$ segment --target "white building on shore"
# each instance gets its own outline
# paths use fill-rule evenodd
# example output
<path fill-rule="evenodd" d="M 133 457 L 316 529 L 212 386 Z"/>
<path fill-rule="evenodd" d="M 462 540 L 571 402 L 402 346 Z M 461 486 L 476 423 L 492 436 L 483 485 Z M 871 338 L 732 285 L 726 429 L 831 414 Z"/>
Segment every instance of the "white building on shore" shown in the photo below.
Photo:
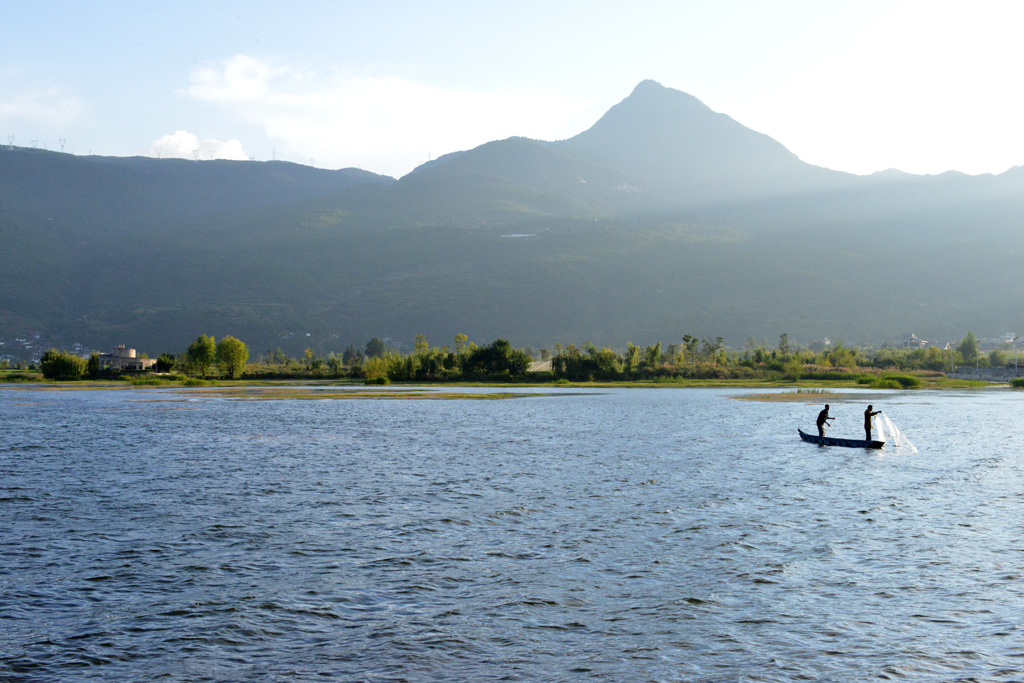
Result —
<path fill-rule="evenodd" d="M 119 371 L 130 372 L 139 372 L 153 369 L 157 363 L 156 359 L 141 358 L 137 357 L 136 350 L 132 348 L 128 348 L 123 344 L 116 347 L 111 354 L 100 354 L 99 359 L 101 368 Z"/>
<path fill-rule="evenodd" d="M 916 334 L 911 334 L 902 340 L 902 348 L 923 348 L 927 346 L 928 342 L 917 337 Z"/>

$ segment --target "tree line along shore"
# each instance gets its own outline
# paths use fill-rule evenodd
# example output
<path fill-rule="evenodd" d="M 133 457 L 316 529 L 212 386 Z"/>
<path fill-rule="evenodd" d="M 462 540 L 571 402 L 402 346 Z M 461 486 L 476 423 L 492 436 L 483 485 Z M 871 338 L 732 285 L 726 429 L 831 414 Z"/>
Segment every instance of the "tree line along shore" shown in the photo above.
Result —
<path fill-rule="evenodd" d="M 301 357 L 290 357 L 278 349 L 251 359 L 247 344 L 229 335 L 218 341 L 203 333 L 182 353 L 162 353 L 149 372 L 123 372 L 104 365 L 98 353 L 85 357 L 52 348 L 44 353 L 37 367 L 0 368 L 0 381 L 73 381 L 122 379 L 137 384 L 201 384 L 214 380 L 335 380 L 382 384 L 393 382 L 489 382 L 534 383 L 722 381 L 739 383 L 798 382 L 842 383 L 881 389 L 904 389 L 935 385 L 960 364 L 981 367 L 1014 367 L 1016 359 L 1013 349 L 995 349 L 987 353 L 980 352 L 972 332 L 955 348 L 884 348 L 866 351 L 836 343 L 823 348 L 794 347 L 784 333 L 773 347 L 751 340 L 743 350 L 725 348 L 721 337 L 711 339 L 684 334 L 679 344 L 639 346 L 630 344 L 622 351 L 585 342 L 579 346 L 555 344 L 553 350 L 518 349 L 502 338 L 482 346 L 469 341 L 464 333 L 455 336 L 453 345 L 431 346 L 423 335 L 417 335 L 412 352 L 402 353 L 375 336 L 361 350 L 350 346 L 343 352 L 322 356 L 308 348 Z"/>

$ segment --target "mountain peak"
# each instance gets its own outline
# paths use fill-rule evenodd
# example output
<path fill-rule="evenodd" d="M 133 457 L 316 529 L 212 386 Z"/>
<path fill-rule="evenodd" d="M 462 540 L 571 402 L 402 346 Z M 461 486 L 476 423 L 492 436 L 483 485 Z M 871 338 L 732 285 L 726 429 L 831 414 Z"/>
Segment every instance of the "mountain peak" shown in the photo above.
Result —
<path fill-rule="evenodd" d="M 562 143 L 591 161 L 650 179 L 648 190 L 660 189 L 668 199 L 707 202 L 740 195 L 746 198 L 807 190 L 823 181 L 829 182 L 817 168 L 803 163 L 782 145 L 769 137 L 745 127 L 725 114 L 715 112 L 694 96 L 662 85 L 654 80 L 644 80 L 637 85 L 629 96 L 614 106 L 588 130 Z"/>
<path fill-rule="evenodd" d="M 713 113 L 701 100 L 683 91 L 667 87 L 654 80 L 648 79 L 642 81 L 635 87 L 630 95 L 619 104 L 630 104 L 654 108 L 675 110 L 674 113 L 678 114 L 680 109 Z"/>
<path fill-rule="evenodd" d="M 650 79 L 639 82 L 630 95 L 614 106 L 588 130 L 573 138 L 581 142 L 587 140 L 633 138 L 629 144 L 637 144 L 637 135 L 660 147 L 664 136 L 690 135 L 702 137 L 708 134 L 720 134 L 723 128 L 732 129 L 743 128 L 724 115 L 715 113 L 697 98 L 684 92 L 666 87 Z"/>
<path fill-rule="evenodd" d="M 660 83 L 651 79 L 645 79 L 638 84 L 634 89 L 631 94 L 634 95 L 650 91 L 650 92 L 666 90 L 667 88 Z"/>

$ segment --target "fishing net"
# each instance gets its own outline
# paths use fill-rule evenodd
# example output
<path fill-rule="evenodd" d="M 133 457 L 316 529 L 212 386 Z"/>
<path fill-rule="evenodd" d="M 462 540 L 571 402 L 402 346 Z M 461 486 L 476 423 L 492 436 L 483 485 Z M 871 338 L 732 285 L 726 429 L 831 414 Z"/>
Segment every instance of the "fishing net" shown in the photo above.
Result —
<path fill-rule="evenodd" d="M 874 417 L 878 439 L 896 448 L 907 449 L 913 452 L 917 452 L 916 448 L 887 415 L 881 413 Z"/>

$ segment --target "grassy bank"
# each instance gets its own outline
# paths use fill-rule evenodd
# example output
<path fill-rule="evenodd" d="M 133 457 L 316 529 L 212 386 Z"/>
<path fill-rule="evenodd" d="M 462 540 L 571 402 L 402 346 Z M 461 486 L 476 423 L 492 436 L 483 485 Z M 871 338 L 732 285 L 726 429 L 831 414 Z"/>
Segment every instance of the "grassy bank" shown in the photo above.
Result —
<path fill-rule="evenodd" d="M 654 379 L 627 381 L 582 381 L 554 380 L 549 373 L 525 377 L 514 382 L 450 381 L 427 382 L 419 381 L 398 381 L 391 383 L 391 390 L 377 390 L 377 394 L 390 396 L 406 387 L 519 388 L 710 388 L 789 389 L 806 396 L 832 389 L 923 390 L 975 389 L 1005 385 L 975 380 L 950 379 L 936 372 L 910 372 L 897 375 L 859 375 L 851 373 L 831 378 L 692 378 L 662 377 Z M 2 370 L 0 374 L 0 384 L 16 384 L 68 388 L 167 388 L 186 389 L 281 387 L 364 387 L 364 381 L 352 379 L 305 378 L 273 379 L 264 378 L 231 380 L 203 379 L 176 374 L 127 376 L 118 379 L 84 380 L 60 382 L 47 381 L 37 372 Z M 369 392 L 362 390 L 360 395 L 369 396 Z"/>

